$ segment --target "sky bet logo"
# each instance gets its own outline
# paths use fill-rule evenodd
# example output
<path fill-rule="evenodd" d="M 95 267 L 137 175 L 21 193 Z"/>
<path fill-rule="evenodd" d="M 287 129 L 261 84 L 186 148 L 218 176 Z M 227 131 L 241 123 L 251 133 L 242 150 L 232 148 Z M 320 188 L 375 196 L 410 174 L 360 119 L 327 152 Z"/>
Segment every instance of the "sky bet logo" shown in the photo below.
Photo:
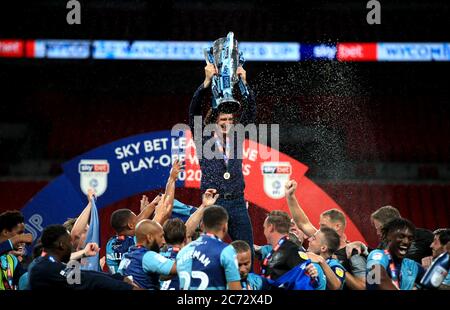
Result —
<path fill-rule="evenodd" d="M 86 164 L 80 163 L 79 166 L 79 173 L 88 172 L 99 172 L 108 173 L 109 171 L 109 165 L 107 164 Z"/>
<path fill-rule="evenodd" d="M 336 54 L 337 50 L 335 44 L 331 44 L 326 43 L 322 44 L 301 44 L 300 48 L 301 50 L 301 59 L 304 60 L 333 60 L 336 58 Z"/>
<path fill-rule="evenodd" d="M 263 174 L 291 174 L 291 167 L 289 166 L 263 166 Z"/>
<path fill-rule="evenodd" d="M 313 54 L 315 58 L 326 59 L 334 59 L 336 55 L 336 47 L 332 46 L 324 45 L 326 44 L 320 44 L 322 45 L 315 46 L 313 50 Z"/>

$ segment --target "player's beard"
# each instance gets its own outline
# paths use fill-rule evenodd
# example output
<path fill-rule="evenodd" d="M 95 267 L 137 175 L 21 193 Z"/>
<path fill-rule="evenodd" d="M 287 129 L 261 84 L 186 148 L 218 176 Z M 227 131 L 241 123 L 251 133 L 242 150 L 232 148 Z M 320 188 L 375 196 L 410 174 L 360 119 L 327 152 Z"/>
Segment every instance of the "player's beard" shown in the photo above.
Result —
<path fill-rule="evenodd" d="M 157 242 L 153 242 L 150 247 L 149 250 L 154 252 L 159 253 L 160 251 L 159 244 L 158 246 Z"/>

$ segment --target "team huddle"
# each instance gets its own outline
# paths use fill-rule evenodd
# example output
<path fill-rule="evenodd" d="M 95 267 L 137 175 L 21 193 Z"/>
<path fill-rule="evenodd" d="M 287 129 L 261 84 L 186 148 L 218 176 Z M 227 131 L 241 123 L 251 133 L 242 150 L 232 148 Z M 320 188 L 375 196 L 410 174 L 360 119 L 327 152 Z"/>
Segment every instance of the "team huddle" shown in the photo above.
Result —
<path fill-rule="evenodd" d="M 369 250 L 362 242 L 349 242 L 345 236 L 345 215 L 336 209 L 326 211 L 321 216 L 318 230 L 308 219 L 295 197 L 297 184 L 293 179 L 286 184 L 286 197 L 292 218 L 286 212 L 273 211 L 268 214 L 262 227 L 268 244 L 261 246 L 251 245 L 240 239 L 228 244 L 224 241 L 227 235 L 229 217 L 225 209 L 215 204 L 219 196 L 214 189 L 207 190 L 203 195 L 202 203 L 185 223 L 179 218 L 170 218 L 175 194 L 174 182 L 183 165 L 175 162 L 168 181 L 165 193 L 149 202 L 145 195 L 141 201 L 141 211 L 138 216 L 128 209 L 116 210 L 111 217 L 111 224 L 117 234 L 108 241 L 106 249 L 106 260 L 101 259 L 101 265 L 106 272 L 83 270 L 83 259 L 97 254 L 99 245 L 91 243 L 84 245 L 91 203 L 85 209 L 76 220 L 71 219 L 62 225 L 51 225 L 45 228 L 40 240 L 34 247 L 32 260 L 27 270 L 22 267 L 26 260 L 21 251 L 24 244 L 31 242 L 29 234 L 24 234 L 24 220 L 19 211 L 9 211 L 0 215 L 1 235 L 2 289 L 115 289 L 190 290 L 284 290 L 397 289 L 408 290 L 415 289 L 432 261 L 446 251 L 445 247 L 450 237 L 450 229 L 435 230 L 433 241 L 427 246 L 432 252 L 431 257 L 423 257 L 428 250 L 413 238 L 419 234 L 413 224 L 400 216 L 395 208 L 389 206 L 381 208 L 372 214 L 372 222 L 380 233 L 380 245 L 378 249 Z M 69 281 L 76 271 L 73 261 L 79 261 L 81 266 L 79 282 Z M 253 272 L 252 250 L 262 270 L 258 273 Z M 379 281 L 370 281 L 375 269 L 379 271 Z M 448 276 L 440 288 L 449 288 Z"/>

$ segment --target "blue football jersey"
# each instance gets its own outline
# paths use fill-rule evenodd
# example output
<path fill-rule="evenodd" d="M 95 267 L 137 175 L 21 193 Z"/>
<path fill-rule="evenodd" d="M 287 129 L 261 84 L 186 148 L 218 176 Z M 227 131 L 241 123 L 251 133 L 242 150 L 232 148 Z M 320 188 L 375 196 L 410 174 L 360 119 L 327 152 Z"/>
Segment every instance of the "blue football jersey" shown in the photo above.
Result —
<path fill-rule="evenodd" d="M 400 268 L 400 290 L 412 290 L 416 281 L 420 280 L 418 278 L 420 274 L 423 274 L 423 267 L 416 262 L 412 260 L 407 258 L 403 258 Z M 369 255 L 367 260 L 366 277 L 366 286 L 368 290 L 376 289 L 377 285 L 373 283 L 369 283 L 369 273 L 374 265 L 381 265 L 387 272 L 391 278 L 390 263 L 390 259 L 389 255 L 382 250 L 373 250 Z"/>
<path fill-rule="evenodd" d="M 338 260 L 334 259 L 330 258 L 332 259 L 327 259 L 327 263 L 341 282 L 341 286 L 340 289 L 343 289 L 345 281 L 345 275 L 346 271 L 344 267 L 340 264 Z"/>
<path fill-rule="evenodd" d="M 162 281 L 161 282 L 161 290 L 179 290 L 179 280 L 178 275 L 174 275 L 170 280 Z M 173 261 L 176 261 L 177 254 L 179 253 L 180 249 L 176 247 L 170 246 L 169 245 L 166 251 L 164 251 L 160 252 L 161 255 Z"/>
<path fill-rule="evenodd" d="M 261 260 L 263 260 L 271 253 L 273 248 L 272 247 L 271 245 L 263 245 L 265 246 L 261 246 L 261 251 L 260 249 L 261 256 Z"/>
<path fill-rule="evenodd" d="M 267 280 L 263 277 L 257 274 L 251 273 L 249 273 L 246 279 L 241 279 L 241 285 L 244 291 L 245 290 L 266 290 L 270 289 L 270 286 Z"/>
<path fill-rule="evenodd" d="M 124 254 L 128 252 L 129 248 L 135 245 L 135 241 L 134 237 L 130 236 L 116 235 L 108 240 L 106 247 L 106 263 L 109 269 L 112 274 L 116 273 L 121 261 Z"/>
<path fill-rule="evenodd" d="M 160 254 L 149 250 L 141 246 L 134 246 L 130 248 L 129 252 L 124 255 L 119 267 L 118 272 L 125 276 L 132 276 L 135 283 L 142 288 L 148 289 L 159 290 L 160 288 L 160 283 L 159 279 L 160 275 L 169 275 L 172 268 L 175 262 L 166 258 Z"/>
<path fill-rule="evenodd" d="M 180 289 L 189 290 L 223 290 L 227 289 L 227 283 L 231 282 L 240 281 L 240 275 L 235 250 L 232 246 L 225 243 L 215 236 L 207 235 L 203 235 L 184 247 L 178 254 L 176 259 L 177 265 L 177 271 L 180 283 Z"/>

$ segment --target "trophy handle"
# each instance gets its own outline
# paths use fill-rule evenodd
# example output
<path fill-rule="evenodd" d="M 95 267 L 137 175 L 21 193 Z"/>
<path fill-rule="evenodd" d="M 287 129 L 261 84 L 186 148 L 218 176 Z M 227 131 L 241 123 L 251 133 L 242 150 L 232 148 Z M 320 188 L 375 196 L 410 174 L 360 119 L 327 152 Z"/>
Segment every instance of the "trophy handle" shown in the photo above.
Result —
<path fill-rule="evenodd" d="M 240 77 L 239 76 L 239 80 L 238 84 L 241 94 L 246 98 L 248 97 L 249 93 L 247 86 L 244 83 Z M 244 63 L 245 63 L 245 59 L 241 50 L 239 53 L 239 66 L 243 67 Z"/>
<path fill-rule="evenodd" d="M 214 58 L 212 51 L 212 47 L 210 48 L 205 48 L 204 50 L 204 54 L 205 60 L 207 64 L 209 63 L 213 64 L 215 63 Z"/>
<path fill-rule="evenodd" d="M 240 90 L 240 91 L 243 97 L 244 96 L 246 99 L 249 95 L 249 92 L 247 87 L 244 83 L 240 77 L 239 79 L 238 85 Z"/>
<path fill-rule="evenodd" d="M 242 66 L 242 68 L 245 62 L 245 57 L 244 59 L 243 52 L 241 51 L 239 51 L 239 66 Z"/>
<path fill-rule="evenodd" d="M 216 99 L 220 97 L 220 94 L 218 88 L 218 80 L 217 76 L 212 77 L 211 85 L 211 89 L 213 94 L 212 101 L 212 108 L 215 109 L 218 107 L 218 103 Z M 206 63 L 215 65 L 215 60 L 213 54 L 213 49 L 211 46 L 210 48 L 206 48 L 203 50 Z"/>

